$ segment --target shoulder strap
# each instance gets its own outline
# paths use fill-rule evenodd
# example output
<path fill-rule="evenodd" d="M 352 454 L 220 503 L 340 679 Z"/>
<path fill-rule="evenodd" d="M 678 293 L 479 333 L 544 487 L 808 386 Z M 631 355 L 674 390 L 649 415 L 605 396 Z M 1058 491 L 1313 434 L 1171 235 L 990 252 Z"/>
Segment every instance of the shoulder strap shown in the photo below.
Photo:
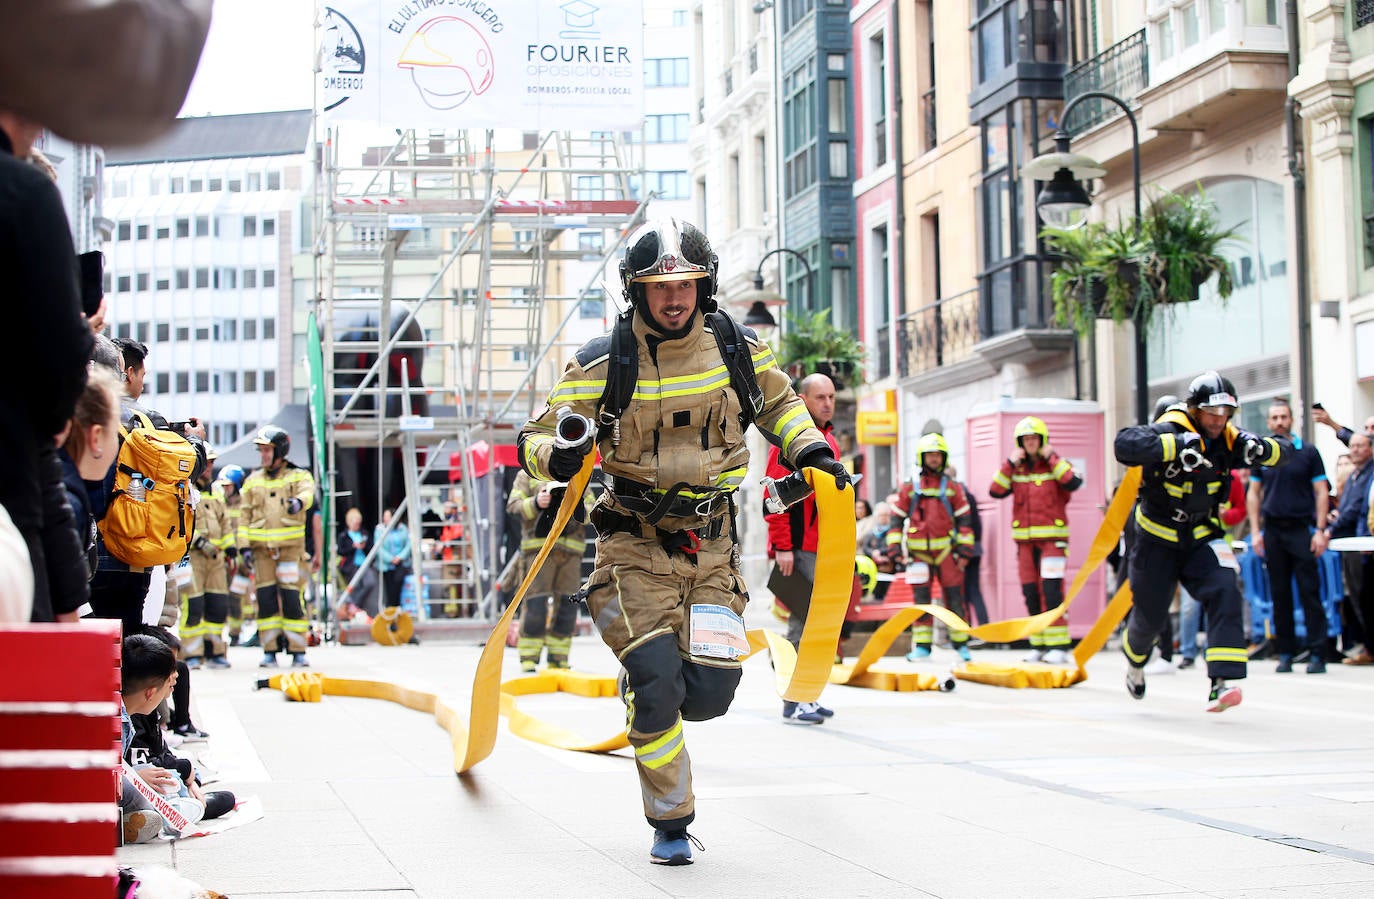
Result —
<path fill-rule="evenodd" d="M 707 314 L 707 319 L 714 335 L 723 360 L 730 374 L 732 386 L 741 404 L 741 430 L 746 431 L 763 409 L 764 398 L 757 382 L 747 337 L 741 325 L 725 312 L 718 310 Z"/>
<path fill-rule="evenodd" d="M 602 439 L 614 423 L 618 421 L 631 401 L 638 374 L 638 350 L 633 333 L 632 308 L 617 318 L 610 335 L 605 386 L 597 405 L 598 441 Z"/>
<path fill-rule="evenodd" d="M 942 474 L 939 489 L 939 499 L 946 510 L 951 522 L 951 526 L 955 526 L 955 517 L 951 503 L 948 497 L 947 487 L 949 482 L 947 477 Z"/>

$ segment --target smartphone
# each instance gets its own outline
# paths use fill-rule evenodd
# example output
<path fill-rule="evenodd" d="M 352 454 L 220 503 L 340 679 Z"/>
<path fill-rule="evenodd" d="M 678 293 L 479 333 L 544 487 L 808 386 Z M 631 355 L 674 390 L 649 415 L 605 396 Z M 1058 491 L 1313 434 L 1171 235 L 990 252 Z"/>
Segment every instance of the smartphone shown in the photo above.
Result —
<path fill-rule="evenodd" d="M 79 269 L 79 278 L 83 313 L 89 317 L 95 315 L 99 309 L 103 296 L 103 270 L 104 256 L 100 251 L 92 251 L 78 255 Z"/>
<path fill-rule="evenodd" d="M 1324 410 L 1324 405 L 1320 402 L 1314 402 L 1311 407 L 1316 410 Z"/>

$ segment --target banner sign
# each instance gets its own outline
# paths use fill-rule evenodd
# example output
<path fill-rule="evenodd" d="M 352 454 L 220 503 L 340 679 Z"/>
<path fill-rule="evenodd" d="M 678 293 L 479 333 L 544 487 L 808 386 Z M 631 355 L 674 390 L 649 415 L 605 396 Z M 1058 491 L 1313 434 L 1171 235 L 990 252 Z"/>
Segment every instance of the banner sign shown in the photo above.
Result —
<path fill-rule="evenodd" d="M 636 130 L 642 127 L 644 69 L 641 1 L 635 0 L 334 0 L 320 9 L 320 90 L 326 121 L 348 120 L 403 127 L 495 127 L 535 130 L 565 129 Z"/>

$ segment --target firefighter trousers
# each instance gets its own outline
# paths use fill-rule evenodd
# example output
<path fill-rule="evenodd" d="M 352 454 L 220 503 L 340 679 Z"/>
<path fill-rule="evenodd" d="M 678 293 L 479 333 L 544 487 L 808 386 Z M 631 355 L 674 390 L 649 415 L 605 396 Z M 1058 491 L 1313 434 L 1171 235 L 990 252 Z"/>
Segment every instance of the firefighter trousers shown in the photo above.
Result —
<path fill-rule="evenodd" d="M 907 570 L 909 575 L 915 570 L 917 581 L 924 575 L 925 579 L 923 583 L 912 582 L 913 602 L 918 605 L 930 604 L 932 597 L 931 582 L 938 582 L 941 586 L 944 599 L 943 606 L 961 618 L 967 620 L 963 596 L 964 572 L 959 566 L 954 555 L 930 556 L 920 553 L 913 553 Z M 934 641 L 935 625 L 932 616 L 924 615 L 911 628 L 913 646 L 920 646 L 929 649 Z M 949 633 L 950 642 L 957 646 L 966 643 L 969 638 L 967 631 L 951 629 Z M 917 566 L 925 566 L 924 571 Z"/>
<path fill-rule="evenodd" d="M 1028 613 L 1033 616 L 1063 603 L 1065 563 L 1067 542 L 1061 540 L 1045 539 L 1017 541 L 1018 572 Z M 1066 617 L 1061 615 L 1042 631 L 1029 635 L 1031 647 L 1047 649 L 1066 649 L 1071 643 Z"/>
<path fill-rule="evenodd" d="M 694 655 L 689 637 L 693 606 L 706 605 L 718 620 L 737 618 L 739 640 L 743 640 L 743 612 L 748 598 L 735 564 L 734 545 L 727 532 L 720 538 L 702 541 L 696 553 L 668 552 L 657 539 L 623 531 L 608 533 L 598 540 L 596 565 L 587 585 L 587 605 L 600 636 L 621 662 L 626 674 L 627 734 L 635 755 L 645 817 L 652 827 L 672 830 L 686 827 L 694 818 L 691 766 L 683 731 L 683 721 L 699 721 L 721 716 L 728 710 L 741 676 L 741 663 L 700 645 Z"/>
<path fill-rule="evenodd" d="M 1129 575 L 1135 603 L 1123 639 L 1123 651 L 1131 665 L 1141 668 L 1145 665 L 1166 619 L 1176 586 L 1180 583 L 1203 607 L 1206 619 L 1207 645 L 1205 656 L 1209 677 L 1238 679 L 1246 677 L 1248 652 L 1243 627 L 1242 599 L 1238 585 L 1234 559 L 1225 551 L 1220 555 L 1210 542 L 1170 545 L 1138 533 L 1130 554 Z"/>
<path fill-rule="evenodd" d="M 308 572 L 303 545 L 288 545 L 271 549 L 264 545 L 253 545 L 253 553 L 257 580 L 258 630 L 260 644 L 265 653 L 274 653 L 283 648 L 290 653 L 305 653 L 307 646 L 308 624 L 303 602 L 302 589 Z M 278 645 L 284 640 L 284 647 Z"/>

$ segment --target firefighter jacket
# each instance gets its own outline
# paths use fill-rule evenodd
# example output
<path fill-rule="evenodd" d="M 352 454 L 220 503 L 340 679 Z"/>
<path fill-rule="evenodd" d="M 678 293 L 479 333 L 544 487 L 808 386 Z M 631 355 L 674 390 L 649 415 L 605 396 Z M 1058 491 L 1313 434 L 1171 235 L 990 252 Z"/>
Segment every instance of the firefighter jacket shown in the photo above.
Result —
<path fill-rule="evenodd" d="M 643 513 L 622 503 L 619 494 L 638 492 L 650 499 L 661 499 L 676 487 L 677 499 L 657 527 L 666 531 L 697 529 L 724 513 L 746 475 L 749 453 L 740 421 L 741 401 L 733 387 L 714 335 L 707 328 L 699 310 L 686 336 L 667 341 L 646 326 L 637 308 L 632 323 L 638 357 L 637 380 L 631 400 L 615 427 L 601 429 L 596 437 L 603 471 L 609 478 L 609 488 L 597 507 L 643 519 Z M 547 464 L 554 447 L 554 431 L 558 409 L 565 406 L 595 422 L 608 376 L 610 335 L 588 342 L 570 361 L 540 415 L 523 426 L 519 438 L 521 466 L 536 478 L 550 479 Z M 778 368 L 770 348 L 745 327 L 756 379 L 765 402 L 753 422 L 793 465 L 808 451 L 825 445 L 802 400 L 792 391 L 788 377 Z"/>
<path fill-rule="evenodd" d="M 523 469 L 517 476 L 509 495 L 506 506 L 507 515 L 517 516 L 521 523 L 521 552 L 537 552 L 542 546 L 562 500 L 561 483 L 532 479 Z M 580 520 L 570 520 L 555 545 L 581 555 L 585 549 L 585 532 Z M 537 496 L 545 486 L 552 483 L 556 485 L 548 508 L 540 509 L 537 503 Z M 583 497 L 584 510 L 589 510 L 593 501 L 589 490 Z"/>
<path fill-rule="evenodd" d="M 306 523 L 314 499 L 315 483 L 309 471 L 286 462 L 275 474 L 263 469 L 254 470 L 244 481 L 240 523 L 242 536 L 252 547 L 304 546 Z M 294 498 L 300 501 L 300 509 L 294 512 L 289 511 L 289 502 Z"/>
<path fill-rule="evenodd" d="M 811 492 L 803 501 L 794 504 L 783 512 L 765 515 L 769 536 L 768 556 L 773 557 L 780 551 L 786 552 L 795 550 L 817 552 L 819 529 L 815 495 Z M 775 480 L 786 476 L 795 469 L 785 462 L 777 446 L 770 446 L 766 470 L 766 476 Z M 833 425 L 828 422 L 819 429 L 836 457 L 841 456 L 838 443 L 833 435 Z"/>
<path fill-rule="evenodd" d="M 196 508 L 192 541 L 192 549 L 210 558 L 219 559 L 223 557 L 224 550 L 234 545 L 235 535 L 229 517 L 224 495 L 217 484 L 200 494 L 200 500 Z"/>
<path fill-rule="evenodd" d="M 1029 455 L 1020 463 L 1014 465 L 1011 459 L 1004 460 L 999 471 L 994 477 L 989 492 L 993 498 L 1004 498 L 1009 495 L 1013 498 L 1012 534 L 1014 541 L 1051 540 L 1068 540 L 1069 532 L 1066 509 L 1070 493 L 1082 486 L 1082 480 L 1067 461 L 1061 458 L 1052 449 L 1046 454 Z"/>
<path fill-rule="evenodd" d="M 226 521 L 232 540 L 230 544 L 240 550 L 247 548 L 247 541 L 241 526 L 242 507 L 243 499 L 241 492 L 235 488 L 231 494 L 225 489 L 232 484 L 226 480 L 215 483 L 215 489 L 224 497 Z"/>
<path fill-rule="evenodd" d="M 1230 496 L 1231 469 L 1246 467 L 1244 458 L 1246 443 L 1261 441 L 1267 453 L 1257 463 L 1265 468 L 1285 464 L 1294 453 L 1291 441 L 1281 437 L 1258 437 L 1229 423 L 1217 439 L 1208 441 L 1182 408 L 1171 408 L 1152 424 L 1127 427 L 1118 432 L 1114 443 L 1116 460 L 1126 465 L 1139 465 L 1143 467 L 1139 499 L 1133 516 L 1141 534 L 1168 545 L 1187 545 L 1224 536 L 1218 508 Z M 1202 465 L 1189 472 L 1184 470 L 1178 459 L 1179 451 L 1188 445 L 1180 436 L 1195 433 L 1199 439 L 1195 445 L 1210 465 Z"/>
<path fill-rule="evenodd" d="M 968 558 L 974 556 L 974 541 L 969 500 L 960 484 L 942 475 L 933 475 L 922 471 L 917 484 L 905 483 L 900 490 L 895 506 L 896 512 L 905 517 L 904 539 L 907 550 L 941 562 L 952 553 Z"/>

